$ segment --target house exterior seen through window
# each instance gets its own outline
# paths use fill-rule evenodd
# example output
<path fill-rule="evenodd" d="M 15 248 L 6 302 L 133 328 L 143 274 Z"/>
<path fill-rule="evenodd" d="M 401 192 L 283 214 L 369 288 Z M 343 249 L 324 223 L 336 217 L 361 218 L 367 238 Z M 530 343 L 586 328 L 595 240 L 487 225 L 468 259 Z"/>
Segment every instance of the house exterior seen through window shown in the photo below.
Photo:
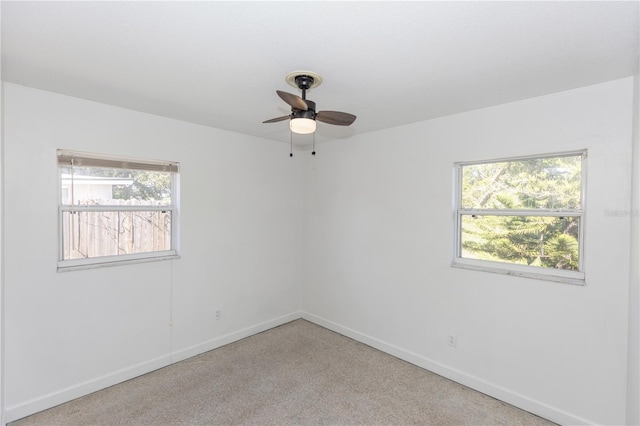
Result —
<path fill-rule="evenodd" d="M 173 162 L 134 159 L 58 150 L 59 187 L 60 191 L 59 216 L 59 247 L 58 270 L 76 269 L 91 266 L 155 260 L 177 257 L 177 217 L 178 213 L 177 192 L 179 165 Z"/>
<path fill-rule="evenodd" d="M 584 207 L 585 201 L 586 151 L 477 162 L 463 162 L 455 164 L 455 251 L 452 266 L 584 285 L 584 230 L 585 226 Z"/>

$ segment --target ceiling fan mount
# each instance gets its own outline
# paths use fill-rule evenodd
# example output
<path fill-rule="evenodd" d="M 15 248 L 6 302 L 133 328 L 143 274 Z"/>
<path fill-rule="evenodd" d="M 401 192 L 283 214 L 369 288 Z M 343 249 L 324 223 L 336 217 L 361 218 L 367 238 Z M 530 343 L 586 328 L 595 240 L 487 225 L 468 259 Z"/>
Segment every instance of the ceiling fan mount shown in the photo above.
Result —
<path fill-rule="evenodd" d="M 297 76 L 296 76 L 294 81 L 299 89 L 303 91 L 303 95 L 304 94 L 306 90 L 310 89 L 313 85 L 315 79 L 311 76 L 305 75 L 299 75 Z"/>
<path fill-rule="evenodd" d="M 288 73 L 285 77 L 285 81 L 291 86 L 298 89 L 302 90 L 304 88 L 301 85 L 305 87 L 305 91 L 306 90 L 317 87 L 322 84 L 323 80 L 320 75 L 312 71 L 295 71 Z"/>

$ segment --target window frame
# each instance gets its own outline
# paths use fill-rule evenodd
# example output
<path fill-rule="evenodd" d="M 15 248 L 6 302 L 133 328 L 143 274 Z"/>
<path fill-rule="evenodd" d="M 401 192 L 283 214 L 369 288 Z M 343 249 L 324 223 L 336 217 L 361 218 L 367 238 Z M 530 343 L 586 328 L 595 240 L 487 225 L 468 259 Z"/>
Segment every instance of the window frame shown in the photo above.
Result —
<path fill-rule="evenodd" d="M 152 160 L 57 149 L 58 187 L 58 248 L 57 271 L 61 272 L 110 266 L 175 259 L 179 259 L 179 185 L 180 171 L 178 162 Z M 130 212 L 133 211 L 170 211 L 171 245 L 169 250 L 127 254 L 92 257 L 79 259 L 63 259 L 64 253 L 64 229 L 63 222 L 65 213 L 84 212 Z M 69 166 L 63 163 L 71 159 L 78 160 L 81 166 L 109 167 L 119 169 L 130 170 L 167 171 L 171 173 L 171 205 L 75 205 L 62 203 L 62 169 Z"/>
<path fill-rule="evenodd" d="M 570 284 L 586 285 L 585 264 L 586 196 L 587 172 L 587 162 L 588 154 L 586 149 L 580 150 L 503 158 L 475 161 L 464 161 L 454 163 L 453 232 L 454 242 L 451 265 L 452 267 L 475 270 Z M 486 209 L 462 208 L 462 201 L 463 167 L 467 166 L 494 163 L 522 161 L 538 159 L 566 157 L 581 156 L 581 176 L 580 209 Z M 579 221 L 578 240 L 578 270 L 557 269 L 480 259 L 474 259 L 462 257 L 462 216 L 510 216 L 529 217 L 533 216 L 552 217 L 577 217 Z"/>

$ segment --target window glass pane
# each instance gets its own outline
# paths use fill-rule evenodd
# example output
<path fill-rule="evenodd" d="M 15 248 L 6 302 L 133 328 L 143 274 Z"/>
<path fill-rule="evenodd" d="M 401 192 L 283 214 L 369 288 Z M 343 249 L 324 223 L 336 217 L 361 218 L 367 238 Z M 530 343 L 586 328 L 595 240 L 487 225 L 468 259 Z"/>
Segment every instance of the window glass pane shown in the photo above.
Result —
<path fill-rule="evenodd" d="M 129 254 L 163 251 L 171 249 L 171 211 L 112 211 L 106 212 L 78 211 L 76 212 L 62 212 L 62 228 L 63 260 L 78 259 Z"/>
<path fill-rule="evenodd" d="M 486 260 L 558 269 L 578 270 L 579 252 L 579 233 L 580 221 L 578 217 L 518 216 L 461 215 L 461 257 L 472 259 Z"/>
<path fill-rule="evenodd" d="M 149 171 L 93 167 L 61 167 L 61 204 L 70 204 L 77 205 L 172 205 L 171 195 L 172 173 L 168 172 Z"/>
<path fill-rule="evenodd" d="M 581 197 L 581 155 L 562 157 L 525 159 L 520 160 L 490 163 L 467 165 L 462 165 L 462 194 L 461 207 L 467 209 L 580 209 Z"/>

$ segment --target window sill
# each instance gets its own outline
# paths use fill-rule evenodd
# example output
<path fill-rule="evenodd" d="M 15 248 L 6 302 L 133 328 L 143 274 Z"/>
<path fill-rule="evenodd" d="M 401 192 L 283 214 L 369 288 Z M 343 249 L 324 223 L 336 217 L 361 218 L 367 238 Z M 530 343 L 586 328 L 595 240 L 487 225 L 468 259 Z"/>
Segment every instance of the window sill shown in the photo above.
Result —
<path fill-rule="evenodd" d="M 131 264 L 144 263 L 168 260 L 177 259 L 181 257 L 174 251 L 139 254 L 132 255 L 110 256 L 86 259 L 78 259 L 62 261 L 58 261 L 57 266 L 57 272 L 66 272 L 78 270 L 82 270 L 116 266 Z"/>
<path fill-rule="evenodd" d="M 584 272 L 571 271 L 555 269 L 548 269 L 523 265 L 515 265 L 489 261 L 461 258 L 455 258 L 451 264 L 452 267 L 500 274 L 555 282 L 582 286 L 586 285 L 585 275 Z"/>

